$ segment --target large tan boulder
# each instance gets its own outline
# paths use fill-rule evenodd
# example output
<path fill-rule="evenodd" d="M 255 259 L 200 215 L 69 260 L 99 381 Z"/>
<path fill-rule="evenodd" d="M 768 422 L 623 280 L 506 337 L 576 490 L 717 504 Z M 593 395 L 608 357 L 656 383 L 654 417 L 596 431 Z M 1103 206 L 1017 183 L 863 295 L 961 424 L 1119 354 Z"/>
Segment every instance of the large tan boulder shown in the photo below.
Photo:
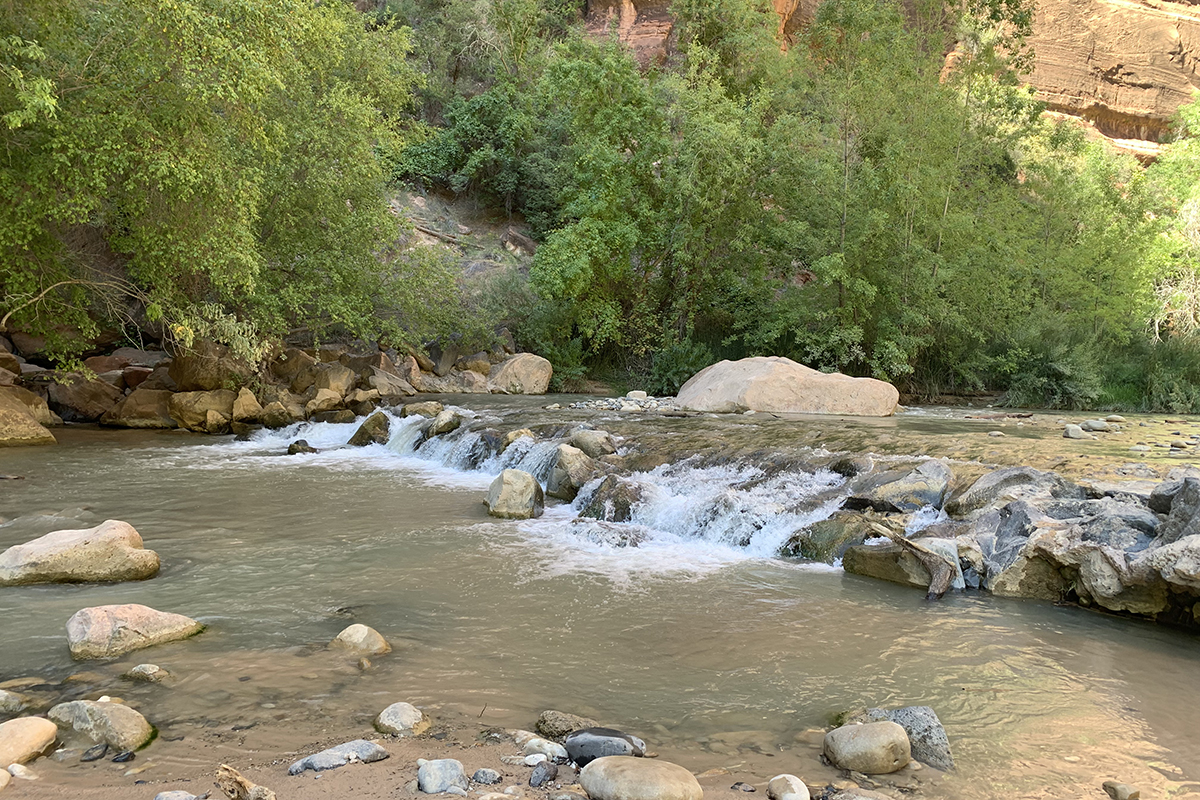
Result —
<path fill-rule="evenodd" d="M 68 643 L 73 657 L 77 659 L 108 658 L 159 644 L 189 638 L 205 629 L 201 623 L 182 615 L 159 611 L 137 603 L 86 608 L 73 615 L 67 623 Z"/>
<path fill-rule="evenodd" d="M 595 473 L 595 465 L 592 459 L 581 450 L 570 445 L 560 444 L 557 449 L 556 462 L 547 479 L 546 492 L 549 496 L 568 501 L 573 500 L 583 486 Z"/>
<path fill-rule="evenodd" d="M 626 756 L 605 756 L 592 761 L 580 771 L 579 782 L 591 800 L 703 800 L 703 790 L 694 776 L 684 767 L 664 761 Z"/>
<path fill-rule="evenodd" d="M 118 427 L 148 429 L 169 429 L 177 427 L 175 419 L 171 416 L 170 403 L 172 391 L 138 388 L 128 395 L 100 418 L 100 424 Z"/>
<path fill-rule="evenodd" d="M 233 406 L 237 396 L 233 391 L 224 389 L 209 391 L 192 391 L 173 394 L 169 401 L 170 416 L 182 427 L 192 431 L 215 433 L 227 432 L 229 423 L 233 415 Z M 224 420 L 225 430 L 213 430 L 214 418 L 209 414 L 210 410 Z"/>
<path fill-rule="evenodd" d="M 553 374 L 552 364 L 546 359 L 530 353 L 522 353 L 514 356 L 492 367 L 488 376 L 488 385 L 493 393 L 516 394 L 545 394 Z"/>
<path fill-rule="evenodd" d="M 368 384 L 371 388 L 377 391 L 381 399 L 393 403 L 398 402 L 403 398 L 415 395 L 417 392 L 413 385 L 404 379 L 383 371 L 378 370 L 367 378 Z"/>
<path fill-rule="evenodd" d="M 309 401 L 305 407 L 306 412 L 310 416 L 314 414 L 337 409 L 342 406 L 342 395 L 333 389 L 325 388 L 319 388 L 312 400 Z"/>
<path fill-rule="evenodd" d="M 221 389 L 231 389 L 240 385 L 252 371 L 248 364 L 232 356 L 228 347 L 208 341 L 201 341 L 194 344 L 191 348 L 176 355 L 170 363 L 169 374 L 181 392 L 210 391 Z"/>
<path fill-rule="evenodd" d="M 0 447 L 55 444 L 56 440 L 49 430 L 37 421 L 26 405 L 9 393 L 10 387 L 0 388 Z"/>
<path fill-rule="evenodd" d="M 60 382 L 51 383 L 48 390 L 50 407 L 67 422 L 93 422 L 99 419 L 123 398 L 123 391 L 110 383 L 102 379 L 86 380 L 76 373 L 60 377 Z"/>
<path fill-rule="evenodd" d="M 725 413 L 755 411 L 863 416 L 890 416 L 899 401 L 899 392 L 889 383 L 869 378 L 854 378 L 838 373 L 822 373 L 783 357 L 755 357 L 732 361 L 721 361 L 702 370 L 684 384 L 677 397 L 678 405 L 688 410 Z"/>
<path fill-rule="evenodd" d="M 911 748 L 908 736 L 903 727 L 893 721 L 880 721 L 871 723 L 845 725 L 828 732 L 825 737 L 823 747 L 825 756 L 839 768 L 869 774 L 889 774 L 907 766 L 911 759 Z"/>
<path fill-rule="evenodd" d="M 530 473 L 514 469 L 505 469 L 491 484 L 485 500 L 490 516 L 511 519 L 528 519 L 541 516 L 544 510 L 544 494 L 542 488 Z"/>
<path fill-rule="evenodd" d="M 441 376 L 422 373 L 418 376 L 413 376 L 413 385 L 422 392 L 431 393 L 488 393 L 490 390 L 487 378 L 477 372 L 452 369 L 445 375 Z"/>
<path fill-rule="evenodd" d="M 141 580 L 154 576 L 159 570 L 159 556 L 153 551 L 144 549 L 141 537 L 130 524 L 116 520 L 108 520 L 93 528 L 55 531 L 26 543 L 12 546 L 0 554 L 0 586 L 52 583 Z"/>
<path fill-rule="evenodd" d="M 63 425 L 63 421 L 58 415 L 51 411 L 45 398 L 29 390 L 19 386 L 0 388 L 0 394 L 5 394 L 25 405 L 36 421 L 43 426 L 52 427 Z"/>
<path fill-rule="evenodd" d="M 239 390 L 235 399 L 232 410 L 232 419 L 237 422 L 250 423 L 258 423 L 264 409 L 252 391 L 244 387 Z"/>
<path fill-rule="evenodd" d="M 48 720 L 40 717 L 20 717 L 0 724 L 0 763 L 6 765 L 27 763 L 45 752 L 55 742 L 58 733 L 57 726 Z"/>
<path fill-rule="evenodd" d="M 355 388 L 359 377 L 353 370 L 338 362 L 333 362 L 319 365 L 316 369 L 314 385 L 320 390 L 325 389 L 330 390 L 338 394 L 339 398 L 344 397 Z"/>
<path fill-rule="evenodd" d="M 61 729 L 74 732 L 94 743 L 104 743 L 119 751 L 137 750 L 153 738 L 154 730 L 144 716 L 135 710 L 118 702 L 103 702 L 80 700 L 55 705 L 48 713 L 49 718 Z"/>

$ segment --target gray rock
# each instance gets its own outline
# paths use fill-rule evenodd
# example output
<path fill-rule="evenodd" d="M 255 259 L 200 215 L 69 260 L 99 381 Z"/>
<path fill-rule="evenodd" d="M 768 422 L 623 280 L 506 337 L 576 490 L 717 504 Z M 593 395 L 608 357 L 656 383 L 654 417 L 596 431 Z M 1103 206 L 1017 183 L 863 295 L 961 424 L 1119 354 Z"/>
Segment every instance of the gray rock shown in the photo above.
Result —
<path fill-rule="evenodd" d="M 799 777 L 789 774 L 781 774 L 774 777 L 768 782 L 767 793 L 769 800 L 810 800 L 810 795 L 807 785 Z"/>
<path fill-rule="evenodd" d="M 1017 466 L 993 471 L 981 477 L 969 488 L 959 496 L 946 503 L 946 510 L 953 515 L 971 515 L 1016 499 L 1086 499 L 1086 494 L 1083 488 L 1066 480 L 1053 472 L 1043 472 L 1027 466 Z"/>
<path fill-rule="evenodd" d="M 139 712 L 120 703 L 88 701 L 72 701 L 54 706 L 48 713 L 49 719 L 64 730 L 73 730 L 95 743 L 105 743 L 118 750 L 135 750 L 150 741 L 154 734 L 152 726 Z"/>
<path fill-rule="evenodd" d="M 1158 527 L 1156 544 L 1169 544 L 1184 537 L 1200 533 L 1200 479 L 1191 477 L 1183 479 L 1183 484 L 1172 499 L 1168 518 Z"/>
<path fill-rule="evenodd" d="M 154 664 L 139 664 L 128 671 L 122 676 L 128 679 L 152 683 L 157 683 L 170 677 L 170 673 L 166 670 Z"/>
<path fill-rule="evenodd" d="M 872 722 L 888 720 L 900 725 L 908 735 L 911 755 L 916 760 L 942 771 L 952 771 L 955 766 L 946 733 L 935 711 L 930 706 L 912 706 L 891 710 L 877 708 L 868 709 L 860 716 L 863 721 Z"/>
<path fill-rule="evenodd" d="M 866 478 L 862 486 L 846 501 L 846 508 L 859 509 L 870 508 L 881 512 L 902 511 L 914 511 L 928 505 L 940 508 L 953 475 L 950 469 L 941 460 L 927 459 L 916 468 L 906 472 L 891 472 Z"/>
<path fill-rule="evenodd" d="M 1064 427 L 1063 436 L 1064 438 L 1073 439 L 1085 439 L 1089 438 L 1081 426 L 1073 424 L 1069 424 Z"/>
<path fill-rule="evenodd" d="M 1162 514 L 1169 514 L 1174 499 L 1184 487 L 1184 479 L 1164 481 L 1153 489 L 1148 500 L 1148 505 L 1151 511 Z"/>
<path fill-rule="evenodd" d="M 568 758 L 580 767 L 585 766 L 595 759 L 610 756 L 625 756 L 640 757 L 644 756 L 646 748 L 645 742 L 618 730 L 601 727 L 591 727 L 575 731 L 568 735 L 564 741 Z"/>
<path fill-rule="evenodd" d="M 554 762 L 547 760 L 537 765 L 534 769 L 529 780 L 529 785 L 534 788 L 539 788 L 555 780 L 558 775 L 558 767 Z"/>
<path fill-rule="evenodd" d="M 487 768 L 480 768 L 471 777 L 472 782 L 479 784 L 492 785 L 501 783 L 502 777 L 500 773 L 495 770 Z"/>
<path fill-rule="evenodd" d="M 388 758 L 390 754 L 381 746 L 370 741 L 359 739 L 336 746 L 304 758 L 292 764 L 288 769 L 289 775 L 298 775 L 309 770 L 320 772 L 341 767 L 354 762 L 371 763 Z"/>
<path fill-rule="evenodd" d="M 1095 419 L 1097 420 L 1088 420 L 1080 424 L 1079 427 L 1088 432 L 1105 432 L 1109 431 L 1111 426 L 1104 420 Z"/>
<path fill-rule="evenodd" d="M 153 800 L 199 800 L 198 796 L 182 790 L 173 790 L 158 793 Z"/>
<path fill-rule="evenodd" d="M 890 720 L 870 723 L 845 725 L 828 732 L 824 740 L 824 755 L 839 768 L 870 774 L 889 774 L 905 767 L 911 760 L 910 744 L 905 729 Z"/>
<path fill-rule="evenodd" d="M 423 712 L 407 702 L 398 702 L 389 706 L 380 713 L 374 723 L 375 729 L 383 733 L 417 736 L 428 730 L 432 724 Z"/>
<path fill-rule="evenodd" d="M 444 793 L 452 787 L 457 787 L 464 791 L 469 790 L 469 783 L 462 764 L 458 760 L 452 759 L 422 760 L 418 761 L 418 787 L 421 792 L 431 794 Z"/>

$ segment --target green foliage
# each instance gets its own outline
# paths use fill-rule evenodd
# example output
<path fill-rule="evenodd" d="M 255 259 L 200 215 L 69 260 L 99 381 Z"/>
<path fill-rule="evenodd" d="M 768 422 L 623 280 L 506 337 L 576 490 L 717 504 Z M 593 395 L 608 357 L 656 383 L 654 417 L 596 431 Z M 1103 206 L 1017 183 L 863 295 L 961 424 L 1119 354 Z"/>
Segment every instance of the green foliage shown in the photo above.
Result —
<path fill-rule="evenodd" d="M 682 385 L 699 371 L 715 362 L 711 348 L 706 344 L 689 340 L 684 340 L 660 350 L 653 355 L 645 389 L 652 394 L 668 396 L 676 394 Z"/>

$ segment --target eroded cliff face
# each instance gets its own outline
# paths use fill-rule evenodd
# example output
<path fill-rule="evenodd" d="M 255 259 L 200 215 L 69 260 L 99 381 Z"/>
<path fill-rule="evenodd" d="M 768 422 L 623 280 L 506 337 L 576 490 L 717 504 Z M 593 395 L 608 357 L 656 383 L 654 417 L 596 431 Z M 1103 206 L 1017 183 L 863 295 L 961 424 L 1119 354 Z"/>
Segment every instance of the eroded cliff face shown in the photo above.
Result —
<path fill-rule="evenodd" d="M 1176 110 L 1200 87 L 1200 0 L 1195 3 L 1175 3 L 1162 0 L 1040 0 L 1031 42 L 1035 53 L 1034 71 L 1029 79 L 1052 111 L 1081 118 L 1101 134 L 1114 139 L 1160 141 L 1168 135 L 1170 122 Z M 614 27 L 644 65 L 666 58 L 671 44 L 670 0 L 590 0 L 588 7 L 588 29 L 599 35 Z M 813 18 L 820 0 L 773 0 L 783 36 L 791 36 Z"/>

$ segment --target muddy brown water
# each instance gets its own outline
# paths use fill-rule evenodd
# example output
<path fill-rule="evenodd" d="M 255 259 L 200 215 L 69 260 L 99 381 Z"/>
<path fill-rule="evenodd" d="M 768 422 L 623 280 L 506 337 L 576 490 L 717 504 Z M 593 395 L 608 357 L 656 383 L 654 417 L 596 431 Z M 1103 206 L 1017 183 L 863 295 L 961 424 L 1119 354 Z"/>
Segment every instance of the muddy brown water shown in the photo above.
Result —
<path fill-rule="evenodd" d="M 1200 797 L 1200 639 L 1176 631 L 1079 609 L 965 593 L 927 604 L 918 591 L 771 557 L 772 538 L 742 548 L 671 522 L 712 494 L 723 473 L 676 471 L 655 522 L 660 535 L 641 548 L 613 548 L 579 536 L 570 506 L 553 506 L 542 519 L 523 523 L 491 520 L 479 501 L 492 476 L 399 448 L 340 449 L 355 427 L 322 424 L 244 442 L 178 433 L 64 429 L 58 447 L 0 450 L 0 472 L 25 476 L 0 485 L 0 549 L 55 529 L 119 518 L 132 523 L 164 561 L 159 577 L 138 583 L 0 589 L 0 679 L 37 678 L 25 691 L 42 704 L 108 693 L 141 710 L 159 728 L 159 738 L 138 756 L 146 771 L 126 777 L 108 764 L 103 791 L 96 788 L 96 768 L 71 758 L 34 764 L 43 780 L 6 790 L 17 797 L 152 797 L 155 791 L 133 782 L 195 776 L 236 757 L 286 764 L 292 752 L 368 734 L 373 716 L 391 702 L 406 700 L 428 709 L 451 739 L 469 743 L 474 730 L 490 726 L 529 728 L 545 707 L 577 712 L 644 737 L 657 752 L 697 771 L 723 767 L 751 782 L 792 771 L 820 784 L 838 777 L 816 759 L 821 730 L 838 711 L 863 706 L 932 705 L 949 733 L 959 770 L 933 781 L 926 771 L 920 790 L 929 797 L 1103 797 L 1100 783 L 1113 778 L 1141 787 L 1143 797 Z M 968 420 L 964 411 L 924 410 L 882 422 L 820 418 L 622 416 L 592 411 L 541 411 L 526 399 L 454 398 L 499 429 L 591 423 L 627 437 L 625 443 L 659 461 L 693 453 L 743 469 L 765 453 L 872 451 L 882 459 L 919 453 L 956 458 L 965 473 L 988 464 L 1027 463 L 1077 476 L 1143 478 L 1189 462 L 1160 448 L 1131 455 L 1131 443 L 1166 439 L 1195 423 L 1132 417 L 1127 433 L 1085 443 L 1060 439 L 1056 413 L 1025 420 Z M 80 607 L 139 602 L 196 617 L 210 627 L 199 637 L 105 662 L 71 662 L 64 623 Z M 323 646 L 352 621 L 380 629 L 396 648 L 365 669 Z M 134 684 L 119 678 L 130 666 L 154 662 L 175 675 L 163 685 Z M 298 434 L 325 450 L 314 456 L 277 455 Z M 763 503 L 752 495 L 735 516 Z"/>

